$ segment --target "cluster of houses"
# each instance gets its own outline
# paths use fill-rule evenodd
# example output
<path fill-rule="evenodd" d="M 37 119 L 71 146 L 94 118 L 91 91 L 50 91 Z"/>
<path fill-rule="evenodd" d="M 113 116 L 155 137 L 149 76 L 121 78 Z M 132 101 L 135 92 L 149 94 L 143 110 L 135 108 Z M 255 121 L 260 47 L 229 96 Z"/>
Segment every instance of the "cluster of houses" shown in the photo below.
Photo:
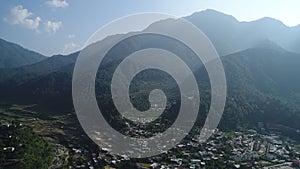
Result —
<path fill-rule="evenodd" d="M 19 160 L 20 159 L 16 159 L 16 155 L 15 154 L 16 148 L 21 146 L 23 145 L 13 145 L 11 140 L 16 136 L 9 134 L 17 127 L 16 125 L 4 120 L 1 120 L 0 135 L 0 143 L 1 141 L 0 150 L 0 155 L 3 154 L 5 155 L 3 157 L 5 156 L 5 160 L 3 159 L 0 160 L 1 162 L 5 164 L 1 164 L 4 166 L 7 166 L 18 162 Z M 21 123 L 20 125 L 22 125 Z"/>
<path fill-rule="evenodd" d="M 143 169 L 149 168 L 156 169 L 189 168 L 189 169 L 204 168 L 263 168 L 267 169 L 293 168 L 300 168 L 300 147 L 298 143 L 290 139 L 279 134 L 270 133 L 266 134 L 260 134 L 253 130 L 241 132 L 222 132 L 217 130 L 205 131 L 205 132 L 214 134 L 204 143 L 197 134 L 187 136 L 182 142 L 172 149 L 165 151 L 160 155 L 143 159 L 131 159 L 126 155 L 115 155 L 111 153 L 109 148 L 103 147 L 96 151 L 92 151 L 82 147 L 74 145 L 69 151 L 71 156 L 78 157 L 84 156 L 89 158 L 84 158 L 69 166 L 71 168 L 86 168 L 93 169 L 105 167 L 110 169 L 115 168 L 123 168 L 120 166 L 132 166 Z M 0 139 L 5 144 L 1 148 L 1 152 L 3 152 L 8 156 L 12 156 L 17 146 L 8 144 L 13 136 L 2 134 L 18 126 L 2 120 L 1 125 Z M 148 136 L 152 134 L 145 130 L 143 126 L 135 127 L 128 125 L 129 129 L 127 134 L 134 135 L 143 135 Z M 158 144 L 157 148 L 163 148 L 163 145 Z M 200 129 L 195 129 L 196 133 L 200 133 Z M 183 132 L 182 134 L 187 134 L 178 129 L 176 132 Z"/>
<path fill-rule="evenodd" d="M 246 134 L 241 132 L 235 132 L 235 137 L 227 141 L 232 145 L 233 149 L 231 159 L 236 162 L 244 163 L 251 162 L 251 165 L 254 166 L 262 167 L 267 165 L 280 167 L 281 165 L 285 166 L 287 165 L 292 166 L 292 160 L 299 160 L 300 154 L 299 150 L 296 147 L 296 142 L 288 138 L 275 134 L 267 134 L 265 135 L 254 132 Z"/>
<path fill-rule="evenodd" d="M 274 134 L 258 134 L 254 129 L 246 132 L 234 132 L 229 134 L 225 132 L 214 130 L 213 135 L 210 139 L 203 143 L 199 143 L 199 135 L 195 135 L 194 137 L 188 137 L 174 148 L 158 156 L 148 158 L 141 161 L 137 160 L 132 161 L 130 158 L 124 155 L 120 156 L 112 155 L 109 149 L 105 148 L 102 148 L 98 155 L 94 157 L 94 162 L 104 163 L 108 166 L 117 168 L 124 163 L 134 163 L 137 168 L 158 168 L 162 169 L 175 168 L 188 168 L 192 169 L 197 168 L 217 168 L 221 167 L 230 168 L 261 168 L 265 167 L 270 168 L 291 167 L 296 168 L 300 166 L 300 153 L 298 148 L 296 142 L 288 138 Z"/>

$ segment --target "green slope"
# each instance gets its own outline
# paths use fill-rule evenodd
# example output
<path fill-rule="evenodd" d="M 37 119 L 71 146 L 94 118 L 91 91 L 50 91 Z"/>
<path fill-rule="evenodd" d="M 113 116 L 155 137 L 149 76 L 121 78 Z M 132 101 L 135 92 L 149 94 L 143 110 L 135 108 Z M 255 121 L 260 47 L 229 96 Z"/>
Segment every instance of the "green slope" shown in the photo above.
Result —
<path fill-rule="evenodd" d="M 46 58 L 46 57 L 40 54 L 30 50 L 24 48 L 16 44 L 9 42 L 6 41 L 2 39 L 0 39 L 0 68 L 11 68 L 18 67 L 31 64 L 36 63 Z"/>

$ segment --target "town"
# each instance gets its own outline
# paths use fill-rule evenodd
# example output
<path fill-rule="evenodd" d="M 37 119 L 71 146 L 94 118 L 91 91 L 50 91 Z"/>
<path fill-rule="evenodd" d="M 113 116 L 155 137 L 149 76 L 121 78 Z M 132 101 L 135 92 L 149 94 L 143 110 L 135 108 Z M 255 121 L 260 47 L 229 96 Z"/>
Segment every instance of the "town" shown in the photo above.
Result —
<path fill-rule="evenodd" d="M 300 168 L 300 145 L 295 141 L 278 133 L 269 131 L 269 132 L 264 131 L 264 134 L 259 133 L 255 130 L 250 130 L 231 132 L 224 132 L 217 130 L 213 131 L 213 135 L 210 139 L 199 145 L 199 135 L 195 134 L 193 137 L 188 136 L 176 147 L 166 152 L 161 155 L 141 160 L 142 162 L 137 161 L 135 164 L 130 165 L 139 168 L 188 168 L 192 169 L 197 168 L 263 168 L 267 169 L 280 168 Z M 119 163 L 121 166 L 124 161 L 131 160 L 125 156 L 118 157 L 110 154 L 108 148 L 102 148 L 100 159 L 104 159 L 108 166 L 118 168 Z M 192 133 L 200 133 L 200 128 L 195 128 Z M 135 130 L 140 133 L 140 128 Z"/>
<path fill-rule="evenodd" d="M 290 138 L 275 130 L 266 124 L 260 123 L 254 129 L 241 129 L 234 131 L 222 131 L 217 129 L 212 131 L 206 131 L 213 133 L 211 137 L 204 142 L 199 142 L 199 134 L 202 128 L 194 127 L 186 137 L 175 147 L 159 155 L 147 158 L 137 159 L 130 158 L 125 155 L 117 155 L 112 153 L 109 147 L 100 147 L 91 140 L 83 131 L 76 119 L 76 115 L 72 113 L 47 118 L 42 115 L 39 116 L 21 106 L 14 105 L 0 111 L 1 115 L 1 129 L 0 135 L 1 139 L 0 150 L 1 163 L 0 168 L 7 168 L 11 165 L 17 164 L 22 161 L 22 152 L 24 152 L 24 147 L 32 147 L 36 155 L 40 155 L 42 150 L 50 147 L 52 151 L 42 159 L 50 158 L 50 169 L 61 168 L 87 168 L 91 169 L 102 168 L 110 169 L 117 168 L 128 168 L 132 169 L 137 168 L 155 168 L 160 169 L 185 168 L 189 169 L 202 168 L 263 168 L 267 169 L 300 168 L 300 145 L 299 140 Z M 168 127 L 168 122 L 163 121 L 159 121 L 153 125 L 139 124 L 134 125 L 126 123 L 126 127 L 120 132 L 132 137 L 150 137 L 155 133 L 161 132 Z M 23 141 L 18 134 L 21 130 L 27 140 L 35 140 L 38 145 L 33 142 Z M 159 144 L 157 148 L 163 147 Z M 298 130 L 295 134 L 299 134 Z"/>

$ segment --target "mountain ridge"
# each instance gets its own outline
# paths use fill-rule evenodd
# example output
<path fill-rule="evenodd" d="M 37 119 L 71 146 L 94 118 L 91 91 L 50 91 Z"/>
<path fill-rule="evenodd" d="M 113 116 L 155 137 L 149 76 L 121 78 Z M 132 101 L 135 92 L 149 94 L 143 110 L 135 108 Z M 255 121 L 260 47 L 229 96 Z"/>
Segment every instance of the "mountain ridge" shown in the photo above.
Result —
<path fill-rule="evenodd" d="M 293 127 L 299 127 L 295 120 L 300 120 L 300 110 L 299 106 L 300 100 L 298 93 L 300 93 L 300 80 L 293 85 L 294 77 L 300 70 L 297 65 L 300 61 L 300 54 L 290 52 L 282 50 L 281 52 L 271 48 L 252 48 L 221 57 L 223 63 L 227 79 L 228 89 L 228 97 L 223 119 L 219 126 L 224 129 L 235 128 L 242 123 L 249 126 L 254 126 L 259 121 L 268 122 L 272 119 L 277 123 Z M 8 80 L 0 82 L 0 91 L 3 95 L 0 101 L 7 100 L 14 102 L 26 104 L 37 104 L 42 107 L 47 106 L 47 110 L 53 113 L 73 111 L 71 86 L 71 82 L 74 65 L 79 52 L 72 54 L 70 61 L 62 65 L 40 74 L 35 74 L 34 71 L 27 71 L 33 66 L 27 66 L 14 77 L 12 77 Z M 35 64 L 34 69 L 43 69 L 45 64 L 49 61 L 54 61 L 49 59 Z M 106 83 L 104 79 L 97 80 L 105 85 L 100 88 L 106 88 Z M 56 56 L 54 59 L 68 58 L 70 56 Z M 272 74 L 273 67 L 283 67 L 273 73 Z M 292 119 L 286 118 L 291 114 L 297 115 Z M 200 70 L 197 74 L 202 76 L 204 70 Z M 284 69 L 290 62 L 290 69 Z M 274 111 L 269 111 L 270 107 L 275 107 Z M 294 72 L 292 76 L 285 77 L 292 72 Z M 204 101 L 205 105 L 209 104 L 208 100 Z M 1 71 L 0 77 L 5 72 Z M 115 64 L 112 60 L 109 64 Z M 288 96 L 283 94 L 288 92 Z M 286 110 L 285 114 L 281 113 Z M 141 78 L 144 80 L 149 78 Z M 168 82 L 164 85 L 168 86 Z M 201 91 L 208 91 L 206 89 Z M 210 98 L 206 96 L 203 98 Z M 284 119 L 285 121 L 279 120 Z M 147 82 L 142 83 L 147 84 Z"/>
<path fill-rule="evenodd" d="M 36 63 L 45 59 L 47 57 L 31 50 L 23 48 L 23 47 L 19 45 L 5 40 L 0 38 L 0 68 L 13 68 L 31 64 Z"/>
<path fill-rule="evenodd" d="M 300 53 L 300 50 L 297 44 L 299 44 L 300 40 L 300 25 L 292 27 L 287 26 L 279 20 L 273 18 L 267 17 L 252 21 L 239 21 L 231 15 L 224 14 L 220 12 L 211 9 L 191 14 L 193 15 L 183 17 L 195 25 L 207 35 L 217 49 L 220 55 L 226 55 L 250 48 L 255 46 L 259 42 L 265 39 L 272 41 L 282 47 L 286 50 L 293 52 Z"/>
<path fill-rule="evenodd" d="M 224 114 L 220 126 L 223 129 L 229 129 L 236 128 L 243 125 L 252 127 L 256 125 L 258 121 L 269 122 L 273 122 L 296 128 L 300 128 L 298 121 L 300 121 L 300 87 L 300 79 L 297 78 L 300 71 L 300 54 L 289 51 L 276 42 L 279 39 L 270 38 L 256 34 L 254 40 L 245 40 L 240 35 L 245 36 L 243 31 L 257 33 L 251 29 L 256 26 L 254 25 L 246 29 L 244 24 L 237 26 L 233 23 L 229 27 L 238 32 L 234 38 L 229 33 L 222 36 L 224 31 L 232 32 L 231 29 L 224 30 L 218 26 L 208 29 L 213 24 L 219 24 L 216 20 L 209 20 L 214 23 L 208 25 L 198 22 L 198 26 L 206 28 L 204 29 L 220 53 L 224 52 L 230 53 L 221 57 L 224 67 L 228 86 L 228 96 Z M 53 56 L 37 63 L 17 68 L 1 69 L 0 74 L 0 102 L 6 101 L 7 102 L 23 104 L 37 104 L 41 107 L 47 107 L 48 111 L 58 113 L 74 111 L 72 101 L 72 75 L 75 62 L 79 52 L 77 52 L 66 56 L 60 55 Z M 173 41 L 153 41 L 153 38 L 151 42 L 140 41 L 144 44 L 133 41 L 124 45 L 121 51 L 114 51 L 114 54 L 126 53 L 128 50 L 137 49 L 146 44 L 155 46 L 159 45 L 170 48 L 174 51 L 184 53 L 189 56 L 186 50 L 179 46 L 173 46 Z M 120 60 L 120 58 L 109 58 L 105 61 L 103 76 L 98 76 L 94 85 L 101 88 L 94 93 L 110 88 L 110 84 L 105 78 L 109 78 L 113 70 Z M 202 66 L 194 72 L 197 76 L 204 77 L 204 84 L 200 90 L 205 93 L 203 102 L 201 106 L 201 111 L 206 111 L 209 107 L 209 80 L 205 79 L 206 72 Z M 134 91 L 137 95 L 138 105 L 147 105 L 147 101 L 143 100 L 141 94 L 146 94 L 134 85 Z M 150 86 L 156 82 L 161 85 L 161 80 L 157 81 L 157 78 L 152 79 L 147 76 L 139 79 L 144 84 Z M 96 43 L 109 43 L 115 36 Z M 158 23 L 151 26 L 170 26 L 170 23 L 164 24 Z M 253 37 L 253 34 L 247 34 L 247 37 Z M 164 86 L 173 86 L 166 82 Z M 116 110 L 107 106 L 107 110 Z M 262 35 L 267 28 L 262 28 Z M 224 21 L 223 26 L 228 26 Z M 230 17 L 229 21 L 235 21 Z M 235 48 L 238 52 L 233 52 Z M 152 80 L 151 83 L 146 80 Z"/>

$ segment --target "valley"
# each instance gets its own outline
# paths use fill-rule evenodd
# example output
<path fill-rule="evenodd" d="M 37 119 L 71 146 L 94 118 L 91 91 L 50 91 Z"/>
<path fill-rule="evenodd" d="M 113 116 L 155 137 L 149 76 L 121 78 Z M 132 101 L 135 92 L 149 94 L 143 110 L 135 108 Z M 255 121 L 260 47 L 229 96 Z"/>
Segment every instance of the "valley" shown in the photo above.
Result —
<path fill-rule="evenodd" d="M 211 103 L 210 79 L 203 64 L 191 49 L 180 42 L 171 38 L 149 34 L 130 40 L 126 43 L 120 43 L 117 50 L 110 52 L 105 56 L 96 74 L 95 87 L 95 94 L 98 106 L 106 120 L 114 129 L 127 136 L 138 138 L 147 138 L 163 132 L 173 124 L 177 117 L 181 102 L 181 95 L 178 85 L 174 79 L 167 73 L 153 69 L 138 73 L 133 79 L 129 87 L 129 94 L 130 100 L 136 109 L 143 111 L 150 108 L 149 93 L 155 89 L 162 89 L 167 98 L 166 108 L 160 117 L 151 122 L 145 121 L 141 123 L 133 122 L 125 118 L 118 112 L 111 95 L 111 86 L 112 78 L 117 67 L 130 53 L 147 48 L 158 48 L 166 50 L 178 55 L 190 68 L 196 80 L 201 98 L 198 114 L 195 125 L 186 138 L 173 148 L 157 156 L 139 159 L 131 158 L 125 155 L 114 155 L 108 147 L 100 147 L 88 137 L 80 125 L 74 109 L 72 94 L 72 83 L 74 67 L 80 51 L 65 55 L 60 54 L 48 57 L 22 47 L 17 44 L 0 39 L 0 119 L 1 123 L 0 138 L 0 169 L 27 168 L 49 169 L 86 168 L 92 169 L 103 168 L 107 169 L 182 168 L 263 168 L 267 169 L 278 168 L 295 168 L 300 167 L 300 60 L 300 52 L 298 47 L 300 26 L 289 27 L 277 20 L 270 18 L 264 18 L 249 22 L 241 22 L 232 16 L 213 10 L 206 10 L 201 12 L 197 12 L 185 18 L 203 31 L 212 42 L 220 56 L 224 69 L 226 77 L 227 98 L 223 115 L 216 130 L 202 129 L 213 134 L 208 140 L 200 144 L 198 139 L 208 113 Z M 171 31 L 176 29 L 172 20 L 163 20 L 150 25 L 144 31 L 150 30 L 154 27 L 167 28 Z M 104 44 L 123 34 L 109 36 L 91 45 Z M 155 112 L 164 109 L 159 105 L 155 105 L 151 110 Z M 157 145 L 158 149 L 163 150 L 163 145 Z M 147 146 L 140 151 L 148 151 Z M 131 114 L 129 109 L 125 114 Z"/>

